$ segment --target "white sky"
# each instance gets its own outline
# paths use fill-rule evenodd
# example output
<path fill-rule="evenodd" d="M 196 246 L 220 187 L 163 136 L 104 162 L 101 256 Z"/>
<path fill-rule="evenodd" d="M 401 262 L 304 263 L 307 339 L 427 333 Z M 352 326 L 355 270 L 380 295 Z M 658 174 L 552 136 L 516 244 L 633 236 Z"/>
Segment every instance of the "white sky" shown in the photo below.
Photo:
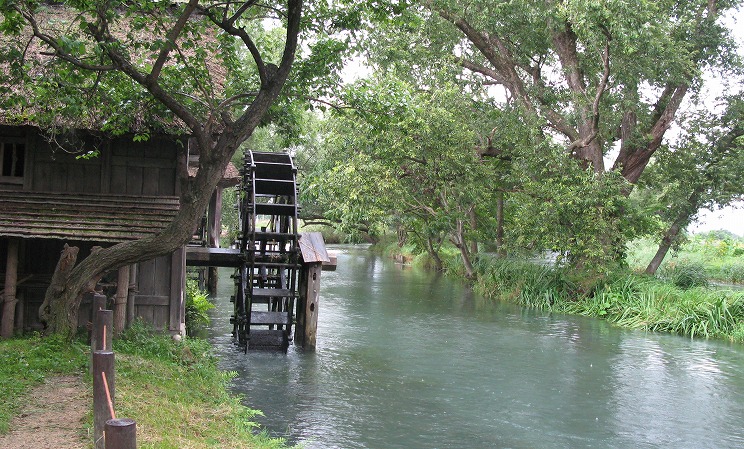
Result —
<path fill-rule="evenodd" d="M 729 206 L 717 211 L 701 210 L 698 220 L 688 228 L 693 233 L 698 233 L 722 229 L 727 230 L 744 238 L 744 203 L 739 203 L 737 208 Z"/>

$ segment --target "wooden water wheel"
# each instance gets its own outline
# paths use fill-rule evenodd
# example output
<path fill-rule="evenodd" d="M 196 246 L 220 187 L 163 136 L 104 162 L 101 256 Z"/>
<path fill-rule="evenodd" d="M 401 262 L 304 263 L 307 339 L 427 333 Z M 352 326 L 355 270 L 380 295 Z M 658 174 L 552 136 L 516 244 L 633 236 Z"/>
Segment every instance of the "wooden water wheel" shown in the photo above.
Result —
<path fill-rule="evenodd" d="M 292 337 L 293 312 L 298 294 L 298 271 L 300 267 L 300 255 L 297 230 L 298 216 L 296 169 L 289 154 L 249 151 L 245 152 L 239 203 L 241 230 L 239 242 L 242 261 L 236 271 L 236 294 L 234 298 L 233 334 L 237 341 L 247 349 L 279 349 L 286 350 Z"/>

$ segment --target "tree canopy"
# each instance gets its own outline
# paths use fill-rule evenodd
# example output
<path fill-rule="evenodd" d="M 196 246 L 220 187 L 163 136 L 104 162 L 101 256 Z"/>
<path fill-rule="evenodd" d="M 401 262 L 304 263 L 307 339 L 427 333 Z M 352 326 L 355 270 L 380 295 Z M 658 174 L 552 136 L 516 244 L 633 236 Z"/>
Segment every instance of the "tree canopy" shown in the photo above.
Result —
<path fill-rule="evenodd" d="M 359 153 L 372 154 L 367 147 L 377 148 L 365 167 L 384 165 L 377 180 L 387 186 L 401 186 L 401 170 L 411 164 L 388 156 L 404 157 L 423 143 L 422 134 L 429 130 L 450 164 L 468 160 L 466 171 L 477 173 L 478 185 L 467 185 L 484 219 L 497 219 L 487 235 L 471 236 L 485 242 L 503 237 L 503 246 L 512 250 L 551 250 L 559 253 L 570 266 L 603 270 L 623 261 L 625 243 L 633 238 L 653 232 L 671 217 L 661 213 L 661 196 L 630 195 L 637 183 L 654 177 L 656 192 L 669 191 L 675 180 L 655 174 L 643 175 L 648 165 L 657 173 L 691 163 L 687 154 L 694 154 L 703 173 L 711 153 L 673 150 L 672 142 L 690 141 L 700 127 L 689 120 L 706 107 L 701 101 L 707 83 L 728 79 L 733 86 L 742 79 L 741 62 L 729 30 L 723 24 L 722 17 L 738 8 L 740 2 L 719 1 L 673 2 L 639 2 L 632 5 L 619 1 L 478 1 L 428 0 L 419 2 L 390 2 L 400 7 L 392 18 L 369 25 L 360 45 L 372 69 L 371 82 L 354 86 L 343 99 L 358 110 L 353 128 L 341 131 L 343 144 L 331 139 L 327 145 L 347 148 L 333 157 L 337 164 L 349 168 Z M 434 97 L 448 91 L 447 101 L 439 105 L 457 119 L 442 124 L 435 106 L 399 108 L 401 92 Z M 376 194 L 354 201 L 363 208 L 354 208 L 340 191 L 341 201 L 332 210 L 355 210 L 382 206 L 398 217 L 413 216 L 398 204 L 380 204 Z M 419 198 L 416 188 L 434 188 L 439 181 L 429 173 L 403 189 Z M 360 99 L 360 89 L 377 99 L 378 111 Z M 380 95 L 380 79 L 390 86 L 403 86 Z M 460 219 L 465 221 L 468 201 L 460 198 Z M 455 145 L 441 135 L 468 139 Z M 721 184 L 708 188 L 727 198 Z M 418 231 L 424 228 L 409 222 L 406 228 Z M 335 190 L 346 184 L 335 180 Z M 349 114 L 337 114 L 344 123 Z M 731 113 L 731 122 L 742 118 Z M 414 131 L 406 125 L 416 123 Z"/>

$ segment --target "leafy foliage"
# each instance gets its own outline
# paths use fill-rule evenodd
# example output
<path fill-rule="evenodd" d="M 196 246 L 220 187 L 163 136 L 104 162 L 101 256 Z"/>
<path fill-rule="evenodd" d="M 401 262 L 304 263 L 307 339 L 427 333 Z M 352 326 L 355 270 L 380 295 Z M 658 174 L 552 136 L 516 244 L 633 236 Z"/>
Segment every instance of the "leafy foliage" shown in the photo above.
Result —
<path fill-rule="evenodd" d="M 186 294 L 185 317 L 187 335 L 192 335 L 198 330 L 209 324 L 210 318 L 207 312 L 215 307 L 209 299 L 208 293 L 200 289 L 197 281 L 193 279 L 188 279 L 186 283 Z"/>

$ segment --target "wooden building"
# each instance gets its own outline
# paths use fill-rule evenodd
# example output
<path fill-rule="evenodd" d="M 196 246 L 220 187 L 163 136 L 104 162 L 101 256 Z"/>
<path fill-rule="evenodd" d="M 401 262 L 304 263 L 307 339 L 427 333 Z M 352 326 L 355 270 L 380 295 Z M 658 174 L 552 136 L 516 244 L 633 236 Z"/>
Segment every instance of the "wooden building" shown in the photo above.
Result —
<path fill-rule="evenodd" d="M 86 257 L 94 246 L 104 247 L 155 233 L 166 226 L 178 209 L 179 173 L 186 173 L 187 143 L 174 137 L 152 136 L 146 142 L 134 142 L 131 136 L 110 139 L 91 133 L 78 133 L 74 140 L 60 144 L 49 142 L 43 133 L 32 126 L 0 126 L 0 288 L 4 302 L 0 314 L 7 314 L 9 300 L 17 300 L 13 318 L 15 331 L 39 329 L 38 311 L 65 242 L 80 249 L 78 260 Z M 157 328 L 174 334 L 184 332 L 185 247 L 170 254 L 104 275 L 99 285 L 111 299 L 111 305 L 126 315 L 127 324 L 140 317 Z M 90 151 L 97 151 L 99 156 L 87 158 L 78 157 Z M 87 320 L 87 314 L 81 310 L 81 321 Z"/>

